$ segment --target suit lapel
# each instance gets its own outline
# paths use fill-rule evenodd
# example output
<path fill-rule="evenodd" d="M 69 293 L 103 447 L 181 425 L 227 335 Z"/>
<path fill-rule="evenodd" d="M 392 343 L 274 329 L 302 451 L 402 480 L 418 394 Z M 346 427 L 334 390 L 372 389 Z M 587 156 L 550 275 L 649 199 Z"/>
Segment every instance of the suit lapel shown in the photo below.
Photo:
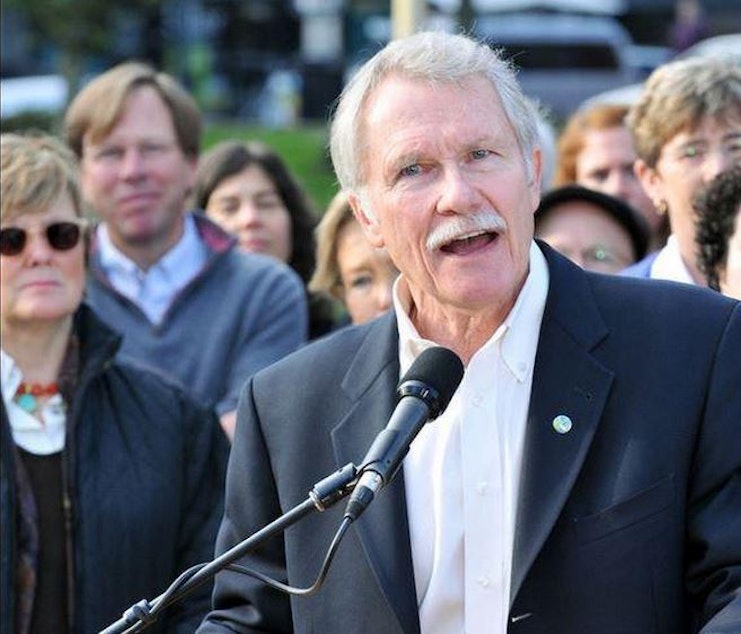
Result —
<path fill-rule="evenodd" d="M 516 596 L 528 571 L 557 519 L 582 466 L 610 391 L 613 375 L 592 356 L 591 351 L 608 333 L 596 305 L 586 276 L 541 244 L 549 264 L 550 286 L 538 347 L 525 441 L 513 562 L 511 603 Z M 343 381 L 342 389 L 356 405 L 332 432 L 338 468 L 350 462 L 359 464 L 376 435 L 386 424 L 396 403 L 395 392 L 399 377 L 397 329 L 392 313 L 374 323 Z M 366 558 L 403 631 L 419 632 L 419 625 L 407 520 L 403 473 L 402 469 L 394 480 L 355 524 Z M 553 421 L 559 414 L 568 416 L 573 426 L 564 434 L 556 430 Z"/>
<path fill-rule="evenodd" d="M 595 360 L 590 351 L 608 334 L 597 308 L 586 276 L 542 246 L 549 262 L 550 287 L 539 340 L 525 441 L 518 507 L 510 603 L 514 600 L 528 571 L 561 512 L 585 459 L 609 393 L 613 375 Z"/>
<path fill-rule="evenodd" d="M 377 434 L 385 427 L 396 404 L 396 388 L 399 380 L 398 337 L 394 314 L 390 313 L 373 325 L 364 343 L 358 351 L 342 383 L 342 389 L 354 403 L 352 410 L 333 430 L 332 435 L 338 468 L 350 462 L 359 465 Z M 396 614 L 402 631 L 411 633 L 419 630 L 413 569 L 407 522 L 403 469 L 396 478 L 378 497 L 355 525 L 368 563 L 374 574 L 383 593 Z"/>

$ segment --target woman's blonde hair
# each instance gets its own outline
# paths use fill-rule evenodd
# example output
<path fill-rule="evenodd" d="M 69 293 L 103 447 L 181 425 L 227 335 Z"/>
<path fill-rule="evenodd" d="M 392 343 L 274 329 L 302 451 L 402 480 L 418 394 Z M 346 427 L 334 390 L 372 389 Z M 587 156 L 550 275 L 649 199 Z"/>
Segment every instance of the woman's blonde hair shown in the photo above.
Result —
<path fill-rule="evenodd" d="M 658 67 L 647 79 L 639 99 L 631 108 L 626 118 L 626 122 L 632 134 L 637 155 L 650 167 L 655 167 L 660 157 L 662 148 L 680 131 L 692 131 L 707 117 L 721 121 L 741 122 L 741 68 L 733 60 L 694 57 L 670 62 Z"/>
<path fill-rule="evenodd" d="M 78 178 L 77 161 L 72 151 L 58 138 L 42 133 L 3 133 L 0 137 L 0 217 L 4 221 L 15 218 L 27 213 L 43 213 L 65 193 L 69 195 L 77 215 L 83 217 L 83 203 Z"/>
<path fill-rule="evenodd" d="M 334 196 L 317 227 L 316 232 L 316 238 L 317 250 L 315 271 L 309 283 L 309 290 L 316 292 L 325 293 L 339 300 L 343 299 L 343 287 L 337 259 L 338 239 L 341 229 L 351 222 L 356 222 L 345 192 L 340 191 Z"/>

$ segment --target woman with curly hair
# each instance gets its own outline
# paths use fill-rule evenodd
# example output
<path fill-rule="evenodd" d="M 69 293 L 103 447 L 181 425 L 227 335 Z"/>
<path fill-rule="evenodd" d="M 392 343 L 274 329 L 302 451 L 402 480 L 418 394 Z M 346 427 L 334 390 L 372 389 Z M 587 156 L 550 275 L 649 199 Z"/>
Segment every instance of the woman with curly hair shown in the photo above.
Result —
<path fill-rule="evenodd" d="M 741 166 L 737 166 L 718 175 L 712 182 L 695 200 L 694 207 L 697 214 L 696 223 L 696 237 L 698 266 L 706 277 L 709 287 L 731 297 L 741 300 Z"/>

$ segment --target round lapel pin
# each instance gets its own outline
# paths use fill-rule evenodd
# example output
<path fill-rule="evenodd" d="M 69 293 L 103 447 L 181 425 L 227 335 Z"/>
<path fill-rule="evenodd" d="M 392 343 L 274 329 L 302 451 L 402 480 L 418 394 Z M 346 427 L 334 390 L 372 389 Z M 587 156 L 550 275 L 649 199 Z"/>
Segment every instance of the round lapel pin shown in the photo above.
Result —
<path fill-rule="evenodd" d="M 566 415 L 558 415 L 553 419 L 552 424 L 553 428 L 556 432 L 560 434 L 565 434 L 572 430 L 573 425 L 572 420 Z"/>

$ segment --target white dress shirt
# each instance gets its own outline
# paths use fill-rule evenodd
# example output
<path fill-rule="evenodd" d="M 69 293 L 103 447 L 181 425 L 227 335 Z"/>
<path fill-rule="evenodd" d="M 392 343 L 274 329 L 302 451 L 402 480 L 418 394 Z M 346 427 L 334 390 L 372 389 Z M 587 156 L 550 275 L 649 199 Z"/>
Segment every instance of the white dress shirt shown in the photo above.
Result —
<path fill-rule="evenodd" d="M 2 391 L 2 396 L 11 427 L 11 432 L 16 445 L 29 452 L 36 455 L 48 455 L 60 452 L 65 446 L 66 411 L 63 399 L 59 393 L 46 400 L 41 409 L 43 422 L 19 406 L 14 399 L 15 394 L 23 379 L 22 372 L 10 355 L 0 348 L 0 383 Z"/>
<path fill-rule="evenodd" d="M 544 256 L 533 241 L 530 250 L 530 273 L 511 312 L 486 344 L 473 355 L 465 371 L 464 378 L 444 414 L 425 426 L 413 443 L 403 464 L 415 581 L 422 634 L 505 634 L 508 620 L 510 584 L 520 470 L 537 344 L 548 288 L 548 271 Z M 394 286 L 394 306 L 399 326 L 401 376 L 420 352 L 436 343 L 421 338 L 408 317 L 411 302 L 405 282 L 401 277 Z"/>
<path fill-rule="evenodd" d="M 207 257 L 206 248 L 199 236 L 193 217 L 190 213 L 184 215 L 184 228 L 182 238 L 157 262 L 145 271 L 115 247 L 110 238 L 106 224 L 101 224 L 97 230 L 101 266 L 112 286 L 120 293 L 135 303 L 146 315 L 153 324 L 159 324 L 177 293 L 196 277 L 205 264 Z"/>
<path fill-rule="evenodd" d="M 651 266 L 650 274 L 650 278 L 680 282 L 690 284 L 695 284 L 695 283 L 681 256 L 676 236 L 670 235 L 665 245 L 660 251 Z"/>

